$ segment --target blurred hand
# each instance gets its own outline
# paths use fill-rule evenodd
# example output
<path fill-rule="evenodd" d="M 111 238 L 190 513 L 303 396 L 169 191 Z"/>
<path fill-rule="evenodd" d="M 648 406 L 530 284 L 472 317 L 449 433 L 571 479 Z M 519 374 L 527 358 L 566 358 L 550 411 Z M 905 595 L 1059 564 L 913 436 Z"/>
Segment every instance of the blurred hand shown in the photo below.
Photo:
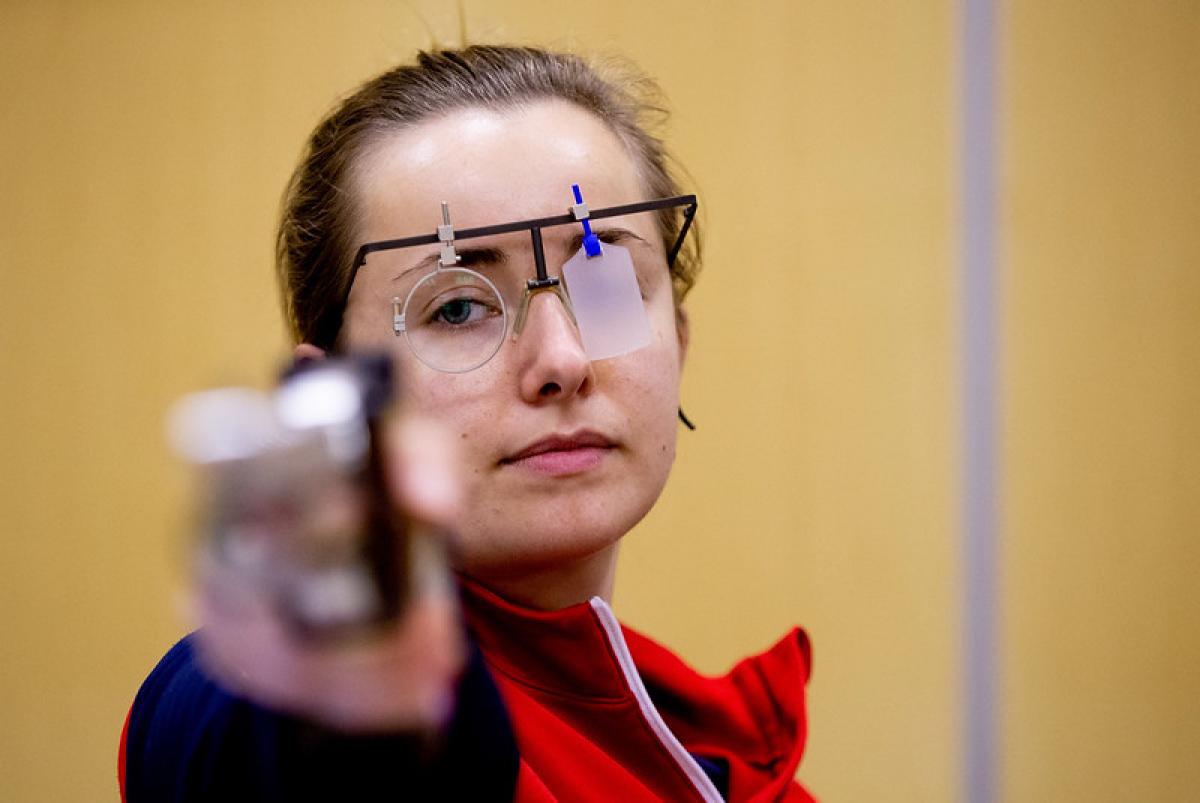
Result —
<path fill-rule="evenodd" d="M 465 654 L 453 584 L 445 572 L 416 565 L 412 600 L 399 619 L 365 636 L 345 642 L 307 643 L 297 639 L 273 609 L 269 596 L 254 589 L 240 587 L 216 561 L 206 560 L 200 567 L 194 604 L 202 626 L 197 635 L 200 660 L 221 685 L 264 706 L 304 717 L 340 730 L 356 732 L 423 729 L 443 724 L 452 712 L 454 684 Z M 430 531 L 454 532 L 461 484 L 455 440 L 432 422 L 408 419 L 390 428 L 388 473 L 394 500 L 411 520 L 427 524 Z"/>

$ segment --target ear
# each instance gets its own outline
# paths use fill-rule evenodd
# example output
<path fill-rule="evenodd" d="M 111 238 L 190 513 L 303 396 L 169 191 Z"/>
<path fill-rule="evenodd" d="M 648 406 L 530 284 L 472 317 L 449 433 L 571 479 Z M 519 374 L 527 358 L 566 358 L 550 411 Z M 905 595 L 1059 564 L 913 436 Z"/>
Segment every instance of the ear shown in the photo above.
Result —
<path fill-rule="evenodd" d="M 679 349 L 679 360 L 681 367 L 685 360 L 690 340 L 690 328 L 689 317 L 686 308 L 681 304 L 676 306 L 675 313 L 677 338 Z"/>
<path fill-rule="evenodd" d="M 314 345 L 307 343 L 300 343 L 295 346 L 293 352 L 294 359 L 298 361 L 303 360 L 322 360 L 327 356 L 324 350 Z"/>

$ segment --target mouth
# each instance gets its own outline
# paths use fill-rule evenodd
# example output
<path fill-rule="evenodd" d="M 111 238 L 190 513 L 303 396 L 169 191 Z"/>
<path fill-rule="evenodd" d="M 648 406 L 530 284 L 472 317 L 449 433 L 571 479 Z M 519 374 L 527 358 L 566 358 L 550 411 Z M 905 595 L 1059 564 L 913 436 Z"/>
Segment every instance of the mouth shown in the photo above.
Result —
<path fill-rule="evenodd" d="M 567 435 L 556 434 L 536 441 L 518 452 L 501 460 L 501 464 L 524 469 L 551 476 L 563 476 L 581 473 L 598 466 L 617 445 L 597 432 L 583 431 Z"/>

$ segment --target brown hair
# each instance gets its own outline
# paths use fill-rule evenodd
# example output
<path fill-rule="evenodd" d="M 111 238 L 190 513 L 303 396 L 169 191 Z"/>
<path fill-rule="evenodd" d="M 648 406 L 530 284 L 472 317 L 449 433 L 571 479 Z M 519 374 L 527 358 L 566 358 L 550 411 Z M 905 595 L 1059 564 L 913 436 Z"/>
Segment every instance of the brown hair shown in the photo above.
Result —
<path fill-rule="evenodd" d="M 653 132 L 666 116 L 657 85 L 628 66 L 611 68 L 608 78 L 577 56 L 521 47 L 475 46 L 419 53 L 415 64 L 396 67 L 370 80 L 332 110 L 315 129 L 285 191 L 276 245 L 276 264 L 285 314 L 294 339 L 328 349 L 334 348 L 341 328 L 354 251 L 352 173 L 359 155 L 382 136 L 453 109 L 476 106 L 502 110 L 540 99 L 562 99 L 593 113 L 616 133 L 637 163 L 649 198 L 680 195 L 663 142 Z M 670 270 L 677 307 L 694 283 L 700 264 L 699 230 L 695 230 Z M 666 249 L 679 231 L 679 209 L 661 212 L 658 226 Z"/>

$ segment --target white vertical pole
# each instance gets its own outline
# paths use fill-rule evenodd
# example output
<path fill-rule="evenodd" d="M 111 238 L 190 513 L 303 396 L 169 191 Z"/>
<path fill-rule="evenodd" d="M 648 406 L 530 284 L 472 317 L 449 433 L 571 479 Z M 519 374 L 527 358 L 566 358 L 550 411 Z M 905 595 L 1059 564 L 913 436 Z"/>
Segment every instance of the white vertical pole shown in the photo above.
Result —
<path fill-rule="evenodd" d="M 963 665 L 964 799 L 970 803 L 995 803 L 997 796 L 997 750 L 998 528 L 997 524 L 998 340 L 996 201 L 997 90 L 995 0 L 960 0 L 961 27 L 960 44 L 960 126 L 961 280 L 962 436 L 963 504 L 962 508 L 963 592 Z"/>

